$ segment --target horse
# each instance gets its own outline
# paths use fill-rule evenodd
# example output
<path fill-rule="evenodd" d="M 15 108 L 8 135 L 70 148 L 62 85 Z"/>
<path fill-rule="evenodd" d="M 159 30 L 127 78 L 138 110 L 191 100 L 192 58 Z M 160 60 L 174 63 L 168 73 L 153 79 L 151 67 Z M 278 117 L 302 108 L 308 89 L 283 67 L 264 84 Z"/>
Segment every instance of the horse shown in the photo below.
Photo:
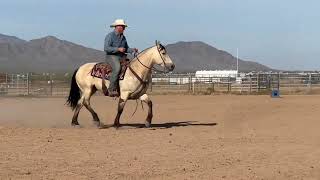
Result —
<path fill-rule="evenodd" d="M 169 72 L 174 70 L 175 66 L 168 54 L 166 48 L 158 41 L 156 41 L 155 45 L 142 51 L 132 59 L 124 75 L 123 80 L 119 81 L 119 90 L 120 94 L 118 103 L 117 114 L 115 118 L 113 126 L 117 128 L 121 126 L 120 121 L 120 117 L 127 101 L 130 100 L 140 100 L 148 105 L 148 114 L 145 123 L 145 127 L 147 128 L 151 126 L 153 115 L 153 108 L 152 110 L 153 103 L 149 96 L 146 94 L 151 78 L 152 70 L 155 70 L 154 65 L 159 65 L 163 67 L 165 72 Z M 104 91 L 110 84 L 108 80 L 107 80 L 91 76 L 91 72 L 96 63 L 87 63 L 82 65 L 77 69 L 75 71 L 72 77 L 70 92 L 67 101 L 68 104 L 74 112 L 71 123 L 72 127 L 80 127 L 78 120 L 78 116 L 81 109 L 84 105 L 92 115 L 94 124 L 98 127 L 102 127 L 103 126 L 97 114 L 90 105 L 90 98 L 97 91 L 105 92 Z"/>

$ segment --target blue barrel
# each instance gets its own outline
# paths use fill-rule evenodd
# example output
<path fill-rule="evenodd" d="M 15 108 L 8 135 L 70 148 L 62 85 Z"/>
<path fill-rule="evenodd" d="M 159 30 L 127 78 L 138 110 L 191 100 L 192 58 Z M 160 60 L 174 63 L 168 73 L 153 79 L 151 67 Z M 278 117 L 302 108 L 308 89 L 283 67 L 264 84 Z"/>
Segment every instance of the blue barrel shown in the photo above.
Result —
<path fill-rule="evenodd" d="M 272 90 L 271 93 L 271 97 L 274 98 L 276 97 L 280 97 L 280 93 L 279 90 Z"/>

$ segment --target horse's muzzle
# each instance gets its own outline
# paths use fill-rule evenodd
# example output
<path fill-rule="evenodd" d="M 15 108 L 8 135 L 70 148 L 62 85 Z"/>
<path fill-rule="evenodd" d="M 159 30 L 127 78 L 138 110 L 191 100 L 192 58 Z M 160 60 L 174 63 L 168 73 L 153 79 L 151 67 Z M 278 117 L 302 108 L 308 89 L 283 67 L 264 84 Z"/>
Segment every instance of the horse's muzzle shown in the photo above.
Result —
<path fill-rule="evenodd" d="M 172 63 L 171 65 L 169 65 L 168 69 L 170 70 L 168 71 L 173 71 L 175 67 L 174 63 L 173 65 Z"/>

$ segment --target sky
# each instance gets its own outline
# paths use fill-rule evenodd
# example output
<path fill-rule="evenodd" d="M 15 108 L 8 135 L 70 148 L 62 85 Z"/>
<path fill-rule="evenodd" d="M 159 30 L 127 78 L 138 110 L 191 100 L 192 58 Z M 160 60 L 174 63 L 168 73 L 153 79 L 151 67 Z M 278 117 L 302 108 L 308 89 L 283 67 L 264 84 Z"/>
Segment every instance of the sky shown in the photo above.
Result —
<path fill-rule="evenodd" d="M 181 41 L 202 41 L 219 49 L 224 50 L 236 56 L 236 49 L 239 48 L 239 55 L 241 59 L 255 61 L 274 68 L 285 70 L 320 70 L 320 10 L 320 1 L 314 0 L 230 0 L 116 0 L 110 1 L 106 0 L 0 0 L 0 33 L 15 36 L 27 40 L 44 37 L 50 35 L 89 47 L 103 50 L 104 36 L 112 30 L 109 26 L 116 18 L 124 18 L 130 27 L 126 29 L 126 36 L 130 46 L 143 49 L 153 45 L 155 40 L 159 40 L 164 44 L 169 44 Z"/>

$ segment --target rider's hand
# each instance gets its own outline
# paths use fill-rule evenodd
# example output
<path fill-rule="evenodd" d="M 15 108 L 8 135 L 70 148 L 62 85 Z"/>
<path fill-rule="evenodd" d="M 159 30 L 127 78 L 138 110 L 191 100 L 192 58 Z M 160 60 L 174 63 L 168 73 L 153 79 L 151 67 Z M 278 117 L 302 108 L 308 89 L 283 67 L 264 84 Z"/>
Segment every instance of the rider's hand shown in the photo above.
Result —
<path fill-rule="evenodd" d="M 118 51 L 123 53 L 127 50 L 126 49 L 121 47 L 122 48 L 118 48 Z"/>
<path fill-rule="evenodd" d="M 133 48 L 134 52 L 137 53 L 140 51 L 136 48 Z"/>

